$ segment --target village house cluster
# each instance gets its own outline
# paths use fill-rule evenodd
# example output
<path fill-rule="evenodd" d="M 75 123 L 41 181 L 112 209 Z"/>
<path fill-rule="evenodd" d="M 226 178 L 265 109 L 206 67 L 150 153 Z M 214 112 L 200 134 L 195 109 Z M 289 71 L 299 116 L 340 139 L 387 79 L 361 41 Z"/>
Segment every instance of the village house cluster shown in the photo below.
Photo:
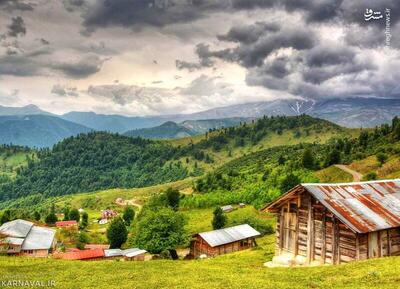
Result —
<path fill-rule="evenodd" d="M 379 257 L 400 255 L 400 180 L 385 180 L 353 183 L 331 184 L 301 184 L 293 188 L 261 210 L 277 215 L 276 234 L 276 254 L 272 261 L 265 264 L 270 267 L 318 264 L 337 264 Z M 31 222 L 23 220 L 14 220 L 0 226 L 0 252 L 8 254 L 39 257 L 46 257 L 50 254 L 59 259 L 74 260 L 120 259 L 144 261 L 151 258 L 147 252 L 139 248 L 121 249 L 110 249 L 108 245 L 86 244 L 85 250 L 69 249 L 65 252 L 56 252 L 55 229 L 38 226 Z M 188 257 L 193 258 L 211 257 L 251 248 L 257 245 L 256 238 L 261 234 L 247 223 L 235 226 L 196 234 L 192 236 Z M 61 221 L 56 223 L 58 229 L 77 225 L 76 221 Z M 221 209 L 227 213 L 233 210 L 233 206 L 226 206 Z M 104 212 L 103 218 L 113 218 L 114 213 Z"/>

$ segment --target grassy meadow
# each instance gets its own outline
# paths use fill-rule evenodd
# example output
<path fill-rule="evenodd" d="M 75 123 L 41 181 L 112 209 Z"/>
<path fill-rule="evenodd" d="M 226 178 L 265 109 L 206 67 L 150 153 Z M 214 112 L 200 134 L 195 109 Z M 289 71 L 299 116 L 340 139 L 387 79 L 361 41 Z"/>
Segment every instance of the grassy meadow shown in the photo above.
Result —
<path fill-rule="evenodd" d="M 96 261 L 65 261 L 49 259 L 6 257 L 0 257 L 0 280 L 7 280 L 14 278 L 25 280 L 38 280 L 42 281 L 53 280 L 57 283 L 55 288 L 133 288 L 137 289 L 166 288 L 217 288 L 272 288 L 276 289 L 317 288 L 346 288 L 350 289 L 375 288 L 397 288 L 400 281 L 400 258 L 393 257 L 357 262 L 342 265 L 299 268 L 265 268 L 263 263 L 272 259 L 274 236 L 270 235 L 257 240 L 260 247 L 204 260 L 177 261 L 163 260 L 153 260 L 146 262 L 130 262 L 110 260 Z"/>

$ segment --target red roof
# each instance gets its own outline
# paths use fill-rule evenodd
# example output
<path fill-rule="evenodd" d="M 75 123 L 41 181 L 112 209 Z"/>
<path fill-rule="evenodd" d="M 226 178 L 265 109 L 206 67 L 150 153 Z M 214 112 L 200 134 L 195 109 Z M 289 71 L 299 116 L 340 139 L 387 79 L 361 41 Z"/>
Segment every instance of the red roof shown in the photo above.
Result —
<path fill-rule="evenodd" d="M 69 221 L 59 221 L 55 223 L 56 227 L 61 227 L 72 226 L 77 225 L 77 222 L 75 220 L 71 220 Z"/>
<path fill-rule="evenodd" d="M 69 252 L 61 254 L 58 255 L 59 258 L 69 260 L 81 260 L 99 258 L 104 257 L 104 253 L 103 249 L 95 249 L 91 250 L 84 250 Z"/>

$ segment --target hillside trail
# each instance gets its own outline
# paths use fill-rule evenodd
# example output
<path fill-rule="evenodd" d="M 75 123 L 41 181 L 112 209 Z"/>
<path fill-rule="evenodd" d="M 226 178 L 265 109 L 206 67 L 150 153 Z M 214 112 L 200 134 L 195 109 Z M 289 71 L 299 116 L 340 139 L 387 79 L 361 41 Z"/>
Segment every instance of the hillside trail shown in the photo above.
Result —
<path fill-rule="evenodd" d="M 360 182 L 363 176 L 362 174 L 349 168 L 348 166 L 340 164 L 337 164 L 334 166 L 346 172 L 351 174 L 353 178 L 353 182 Z"/>

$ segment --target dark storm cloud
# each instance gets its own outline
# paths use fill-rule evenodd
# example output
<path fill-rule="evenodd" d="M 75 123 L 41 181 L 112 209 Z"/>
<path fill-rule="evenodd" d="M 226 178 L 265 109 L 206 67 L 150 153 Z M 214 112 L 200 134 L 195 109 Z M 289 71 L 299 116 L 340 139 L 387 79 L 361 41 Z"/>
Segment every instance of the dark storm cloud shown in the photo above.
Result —
<path fill-rule="evenodd" d="M 269 32 L 277 32 L 281 27 L 276 23 L 257 22 L 253 25 L 241 26 L 236 26 L 231 28 L 227 34 L 223 35 L 219 35 L 217 38 L 222 41 L 238 42 L 248 44 L 253 43 L 258 40 L 260 36 Z"/>
<path fill-rule="evenodd" d="M 242 26 L 232 28 L 226 35 L 219 36 L 220 40 L 222 38 L 239 44 L 236 48 L 212 51 L 208 46 L 202 43 L 202 49 L 196 51 L 200 59 L 218 58 L 226 61 L 237 62 L 246 67 L 259 66 L 263 64 L 264 59 L 274 51 L 281 48 L 292 48 L 298 50 L 303 50 L 312 48 L 315 43 L 315 38 L 313 33 L 305 28 L 299 27 L 277 29 L 272 32 L 270 28 L 263 31 L 257 29 L 253 31 L 250 27 L 254 25 Z M 242 33 L 234 33 L 231 31 L 248 31 L 248 37 L 243 37 Z M 258 23 L 258 27 L 266 24 Z"/>
<path fill-rule="evenodd" d="M 16 10 L 25 11 L 32 11 L 34 8 L 35 4 L 30 2 L 17 0 L 0 0 L 0 8 L 10 11 Z"/>
<path fill-rule="evenodd" d="M 75 12 L 73 11 L 78 10 L 84 7 L 86 3 L 85 0 L 63 0 L 62 2 L 66 10 L 70 12 Z"/>
<path fill-rule="evenodd" d="M 26 34 L 26 27 L 23 18 L 19 16 L 15 17 L 13 17 L 12 20 L 11 24 L 8 26 L 7 25 L 8 30 L 7 35 L 11 37 L 13 37 L 22 36 Z"/>
<path fill-rule="evenodd" d="M 100 71 L 104 62 L 101 58 L 96 55 L 90 55 L 85 57 L 77 62 L 61 62 L 53 63 L 50 65 L 52 69 L 60 71 L 67 76 L 78 79 L 87 77 Z"/>
<path fill-rule="evenodd" d="M 10 55 L 0 57 L 0 75 L 10 75 L 19 76 L 23 77 L 36 75 L 40 74 L 40 68 L 37 63 L 33 60 L 31 58 L 17 55 Z"/>
<path fill-rule="evenodd" d="M 306 57 L 306 61 L 309 66 L 314 66 L 321 67 L 327 65 L 334 65 L 339 64 L 348 63 L 352 62 L 355 56 L 356 52 L 352 49 L 348 47 L 335 47 L 331 45 L 321 45 L 312 49 L 307 53 Z"/>

